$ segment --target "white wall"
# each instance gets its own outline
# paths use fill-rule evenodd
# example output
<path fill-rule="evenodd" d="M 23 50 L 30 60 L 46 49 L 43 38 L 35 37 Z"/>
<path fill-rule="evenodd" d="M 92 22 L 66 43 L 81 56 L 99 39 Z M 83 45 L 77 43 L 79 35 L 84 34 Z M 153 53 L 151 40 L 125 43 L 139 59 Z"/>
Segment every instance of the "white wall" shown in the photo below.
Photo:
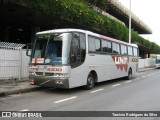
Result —
<path fill-rule="evenodd" d="M 26 55 L 26 49 L 23 49 L 22 52 L 22 60 L 21 73 L 21 77 L 24 78 L 28 78 L 29 77 L 28 68 L 28 62 L 29 64 L 30 57 Z"/>
<path fill-rule="evenodd" d="M 29 58 L 30 57 L 26 56 L 26 50 L 14 49 L 8 49 L 0 48 L 0 80 L 13 79 L 24 79 L 28 78 L 29 74 L 28 73 L 28 66 Z"/>
<path fill-rule="evenodd" d="M 153 67 L 157 66 L 156 65 L 156 59 L 152 58 L 148 58 L 144 59 L 139 59 L 139 68 Z"/>

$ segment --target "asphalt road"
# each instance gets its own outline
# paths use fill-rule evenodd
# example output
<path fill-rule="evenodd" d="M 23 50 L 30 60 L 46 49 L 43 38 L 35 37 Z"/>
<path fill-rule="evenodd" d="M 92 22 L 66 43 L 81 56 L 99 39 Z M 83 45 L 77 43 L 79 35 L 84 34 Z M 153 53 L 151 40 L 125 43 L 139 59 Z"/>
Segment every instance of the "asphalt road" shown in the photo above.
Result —
<path fill-rule="evenodd" d="M 9 97 L 0 98 L 0 111 L 160 111 L 160 93 L 159 95 L 160 87 L 160 70 L 158 69 L 139 73 L 138 75 L 134 76 L 132 80 L 118 79 L 101 83 L 96 85 L 94 89 L 90 90 L 83 90 L 83 88 L 77 88 L 69 90 L 58 89 L 48 88 L 42 90 L 21 94 L 16 94 L 8 96 Z M 156 120 L 160 119 L 160 117 L 145 117 L 137 118 L 129 117 L 131 118 L 121 117 L 122 118 L 114 117 L 107 118 L 100 117 L 96 117 L 92 118 L 88 117 L 86 119 L 93 120 L 93 119 L 97 120 L 106 119 L 120 120 L 118 119 L 127 120 L 137 119 L 152 120 Z M 75 118 L 63 118 L 53 118 L 45 118 L 48 119 L 65 119 L 70 120 Z M 85 118 L 79 117 L 81 118 L 76 118 L 76 120 Z"/>

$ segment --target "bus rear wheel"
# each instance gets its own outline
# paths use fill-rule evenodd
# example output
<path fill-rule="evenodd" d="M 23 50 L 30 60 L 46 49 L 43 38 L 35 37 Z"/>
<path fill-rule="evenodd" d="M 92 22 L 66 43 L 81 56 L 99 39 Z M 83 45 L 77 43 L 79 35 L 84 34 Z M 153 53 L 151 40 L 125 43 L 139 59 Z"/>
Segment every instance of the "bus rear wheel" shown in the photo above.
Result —
<path fill-rule="evenodd" d="M 87 81 L 87 85 L 84 86 L 84 88 L 88 90 L 93 88 L 95 84 L 95 78 L 94 74 L 90 73 L 88 76 Z"/>
<path fill-rule="evenodd" d="M 132 78 L 132 69 L 130 68 L 128 72 L 127 80 L 133 79 Z"/>

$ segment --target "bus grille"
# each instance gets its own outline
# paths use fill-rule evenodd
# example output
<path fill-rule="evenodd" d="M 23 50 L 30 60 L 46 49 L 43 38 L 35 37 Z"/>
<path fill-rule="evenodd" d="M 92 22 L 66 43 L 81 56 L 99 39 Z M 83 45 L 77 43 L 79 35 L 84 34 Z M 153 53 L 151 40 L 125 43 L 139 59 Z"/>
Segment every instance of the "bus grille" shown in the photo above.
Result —
<path fill-rule="evenodd" d="M 54 74 L 55 73 L 50 73 L 40 72 L 36 72 L 36 75 L 41 76 L 53 76 Z"/>
<path fill-rule="evenodd" d="M 41 75 L 42 77 L 43 73 L 44 72 L 36 72 L 36 75 Z"/>
<path fill-rule="evenodd" d="M 55 74 L 53 73 L 45 73 L 45 76 L 53 76 Z"/>

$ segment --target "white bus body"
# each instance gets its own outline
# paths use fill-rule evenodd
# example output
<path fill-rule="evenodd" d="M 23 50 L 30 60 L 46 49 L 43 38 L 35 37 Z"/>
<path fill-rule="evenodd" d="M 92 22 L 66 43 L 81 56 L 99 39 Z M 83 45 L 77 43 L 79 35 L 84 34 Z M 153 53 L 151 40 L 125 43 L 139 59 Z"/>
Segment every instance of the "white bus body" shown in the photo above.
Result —
<path fill-rule="evenodd" d="M 122 77 L 126 77 L 129 79 L 138 72 L 138 49 L 137 45 L 133 44 L 129 44 L 112 38 L 101 35 L 88 31 L 76 29 L 59 29 L 55 30 L 40 32 L 36 34 L 37 37 L 33 46 L 31 58 L 29 65 L 29 76 L 31 84 L 42 86 L 45 86 L 59 88 L 72 88 L 81 86 L 85 86 L 86 89 L 90 89 L 93 88 L 95 83 Z M 57 48 L 48 50 L 50 45 Z M 53 52 L 52 57 L 49 57 L 51 52 Z"/>

